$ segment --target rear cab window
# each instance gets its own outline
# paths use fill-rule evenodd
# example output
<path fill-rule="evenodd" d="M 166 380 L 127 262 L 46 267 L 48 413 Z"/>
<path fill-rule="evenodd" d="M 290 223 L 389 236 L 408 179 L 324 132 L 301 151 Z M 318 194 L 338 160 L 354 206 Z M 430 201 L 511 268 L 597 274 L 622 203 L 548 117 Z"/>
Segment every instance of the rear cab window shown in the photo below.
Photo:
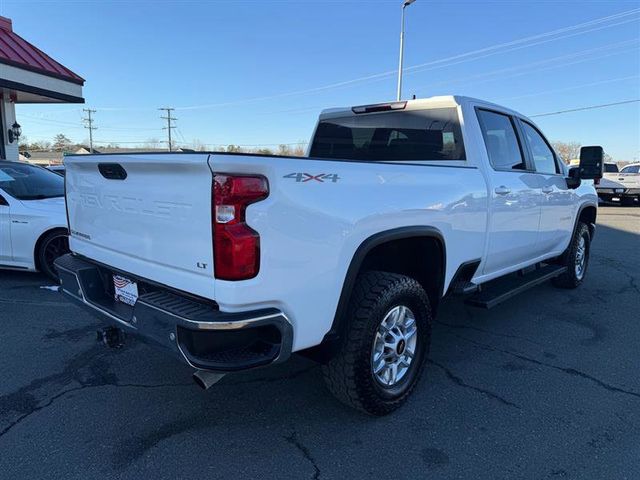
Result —
<path fill-rule="evenodd" d="M 433 160 L 442 161 L 466 159 L 458 112 L 455 107 L 389 112 L 356 114 L 320 120 L 310 150 L 310 157 L 355 160 L 378 161 L 400 161 Z"/>

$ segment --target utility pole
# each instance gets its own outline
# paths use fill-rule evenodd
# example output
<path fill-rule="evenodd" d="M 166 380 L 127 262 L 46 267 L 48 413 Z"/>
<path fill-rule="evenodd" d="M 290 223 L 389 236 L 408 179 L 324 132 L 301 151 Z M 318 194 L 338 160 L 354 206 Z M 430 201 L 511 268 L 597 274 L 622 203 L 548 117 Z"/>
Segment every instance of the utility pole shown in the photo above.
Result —
<path fill-rule="evenodd" d="M 402 81 L 403 67 L 404 45 L 405 16 L 405 9 L 410 5 L 416 1 L 414 0 L 405 0 L 402 4 L 401 22 L 400 41 L 399 68 L 398 66 L 397 94 L 396 97 L 397 101 L 401 101 L 402 91 Z"/>
<path fill-rule="evenodd" d="M 92 113 L 96 113 L 96 110 L 90 109 L 83 109 L 83 111 L 87 113 L 87 117 L 82 119 L 87 123 L 83 126 L 89 130 L 90 153 L 93 154 L 93 138 L 92 136 L 93 130 L 97 129 L 97 127 L 93 126 L 93 122 Z"/>
<path fill-rule="evenodd" d="M 168 149 L 171 153 L 172 149 L 172 132 L 171 134 L 172 129 L 176 128 L 172 123 L 172 121 L 176 121 L 178 119 L 172 116 L 171 112 L 176 109 L 169 107 L 159 108 L 162 111 L 166 111 L 167 115 L 159 117 L 167 121 L 167 126 L 162 129 L 167 130 L 168 134 Z"/>

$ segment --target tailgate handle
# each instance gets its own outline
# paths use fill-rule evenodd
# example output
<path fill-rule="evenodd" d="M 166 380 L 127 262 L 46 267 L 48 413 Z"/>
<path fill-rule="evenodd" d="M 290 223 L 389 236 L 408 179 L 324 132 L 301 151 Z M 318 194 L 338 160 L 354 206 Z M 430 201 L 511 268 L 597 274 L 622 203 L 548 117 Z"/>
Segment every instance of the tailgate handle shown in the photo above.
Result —
<path fill-rule="evenodd" d="M 114 163 L 99 163 L 98 168 L 101 174 L 105 178 L 115 180 L 122 180 L 126 179 L 127 175 L 126 171 L 120 164 Z"/>

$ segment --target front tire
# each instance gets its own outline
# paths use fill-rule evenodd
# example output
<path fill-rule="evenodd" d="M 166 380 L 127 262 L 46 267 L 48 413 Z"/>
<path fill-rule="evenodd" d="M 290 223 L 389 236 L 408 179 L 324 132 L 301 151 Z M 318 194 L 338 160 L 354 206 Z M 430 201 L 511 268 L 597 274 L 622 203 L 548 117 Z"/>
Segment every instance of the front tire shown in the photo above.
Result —
<path fill-rule="evenodd" d="M 425 291 L 417 281 L 407 276 L 384 272 L 371 271 L 363 274 L 357 280 L 348 308 L 347 329 L 341 350 L 328 364 L 323 366 L 323 373 L 327 387 L 339 400 L 347 405 L 372 415 L 381 416 L 391 413 L 404 403 L 415 387 L 422 373 L 430 344 L 432 315 L 429 299 Z"/>
<path fill-rule="evenodd" d="M 39 243 L 39 247 L 36 253 L 38 262 L 39 270 L 53 280 L 58 282 L 58 274 L 54 264 L 55 259 L 69 252 L 68 235 L 66 231 L 60 230 L 55 230 L 46 234 Z"/>
<path fill-rule="evenodd" d="M 591 235 L 588 227 L 585 223 L 579 222 L 575 233 L 568 250 L 562 257 L 560 264 L 567 267 L 567 271 L 563 274 L 553 279 L 554 285 L 561 288 L 572 289 L 577 288 L 585 278 L 589 261 Z"/>

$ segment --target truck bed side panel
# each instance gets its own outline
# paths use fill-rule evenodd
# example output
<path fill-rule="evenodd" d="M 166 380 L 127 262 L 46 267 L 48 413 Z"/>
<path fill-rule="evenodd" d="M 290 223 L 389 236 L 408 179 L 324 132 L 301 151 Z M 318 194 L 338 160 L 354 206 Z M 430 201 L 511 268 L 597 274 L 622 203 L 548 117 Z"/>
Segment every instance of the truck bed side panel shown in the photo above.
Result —
<path fill-rule="evenodd" d="M 294 351 L 317 344 L 331 326 L 347 270 L 355 251 L 367 238 L 380 232 L 408 226 L 432 226 L 440 231 L 447 244 L 445 290 L 461 262 L 482 258 L 485 241 L 488 205 L 486 185 L 480 171 L 474 167 L 455 167 L 384 163 L 340 161 L 212 154 L 209 163 L 213 171 L 233 173 L 259 173 L 268 177 L 271 193 L 266 200 L 250 206 L 247 211 L 247 221 L 261 236 L 261 268 L 257 278 L 241 282 L 216 281 L 216 299 L 222 308 L 231 311 L 240 311 L 249 307 L 272 306 L 282 309 L 294 324 L 303 323 L 303 328 L 295 328 Z"/>

